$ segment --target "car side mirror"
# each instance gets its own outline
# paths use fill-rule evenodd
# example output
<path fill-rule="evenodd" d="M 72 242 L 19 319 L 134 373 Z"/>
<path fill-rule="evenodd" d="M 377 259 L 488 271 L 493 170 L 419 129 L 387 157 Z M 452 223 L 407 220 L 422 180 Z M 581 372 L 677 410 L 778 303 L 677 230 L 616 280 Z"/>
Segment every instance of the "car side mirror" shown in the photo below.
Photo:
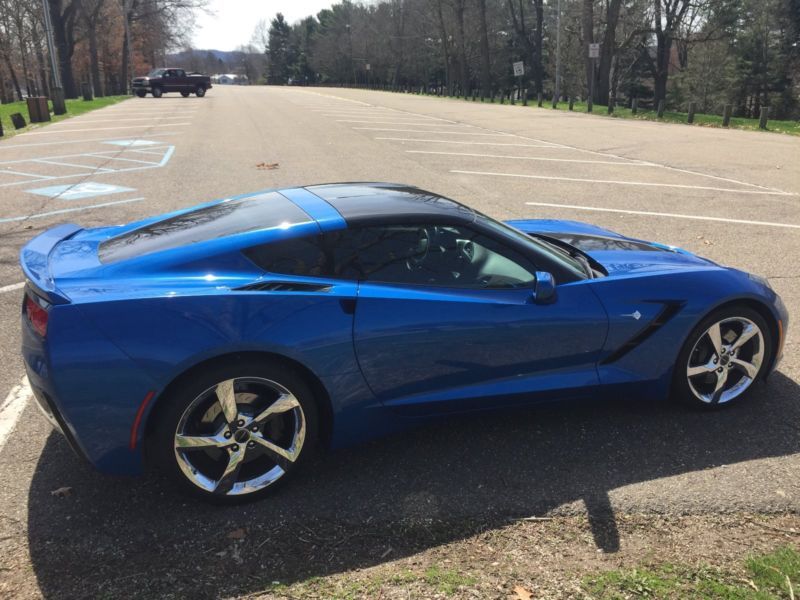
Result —
<path fill-rule="evenodd" d="M 556 283 L 553 275 L 548 272 L 538 271 L 535 273 L 536 281 L 533 299 L 536 304 L 548 304 L 554 302 L 556 299 Z"/>

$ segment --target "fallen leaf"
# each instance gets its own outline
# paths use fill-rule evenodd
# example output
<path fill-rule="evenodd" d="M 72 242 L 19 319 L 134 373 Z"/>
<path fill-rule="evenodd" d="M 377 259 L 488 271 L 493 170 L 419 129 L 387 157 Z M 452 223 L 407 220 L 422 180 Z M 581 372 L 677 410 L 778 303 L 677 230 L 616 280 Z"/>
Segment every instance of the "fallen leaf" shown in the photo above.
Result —
<path fill-rule="evenodd" d="M 246 538 L 246 530 L 243 528 L 238 528 L 228 533 L 227 538 L 229 539 L 240 540 Z"/>
<path fill-rule="evenodd" d="M 267 170 L 274 170 L 278 168 L 279 168 L 279 163 L 272 163 L 260 162 L 262 163 L 257 163 L 256 166 L 258 169 Z"/>
<path fill-rule="evenodd" d="M 533 596 L 533 593 L 521 586 L 518 585 L 514 587 L 514 595 L 513 600 L 532 600 Z"/>
<path fill-rule="evenodd" d="M 52 496 L 62 498 L 70 496 L 72 492 L 72 488 L 65 486 L 66 487 L 61 487 L 50 492 Z"/>

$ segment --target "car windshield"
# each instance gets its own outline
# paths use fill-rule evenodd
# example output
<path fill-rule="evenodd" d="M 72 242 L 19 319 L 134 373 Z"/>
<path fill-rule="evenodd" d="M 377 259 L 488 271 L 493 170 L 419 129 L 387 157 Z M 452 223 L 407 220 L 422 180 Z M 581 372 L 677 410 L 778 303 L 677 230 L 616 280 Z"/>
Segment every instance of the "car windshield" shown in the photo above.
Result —
<path fill-rule="evenodd" d="M 565 252 L 550 244 L 536 238 L 527 235 L 520 231 L 501 222 L 496 221 L 480 213 L 476 213 L 476 222 L 490 228 L 507 237 L 513 237 L 523 242 L 533 249 L 537 254 L 545 256 L 551 260 L 561 265 L 581 279 L 587 278 L 587 271 L 580 262 Z"/>
<path fill-rule="evenodd" d="M 155 69 L 148 73 L 148 77 L 149 77 L 153 78 L 162 76 L 165 70 L 163 69 Z"/>

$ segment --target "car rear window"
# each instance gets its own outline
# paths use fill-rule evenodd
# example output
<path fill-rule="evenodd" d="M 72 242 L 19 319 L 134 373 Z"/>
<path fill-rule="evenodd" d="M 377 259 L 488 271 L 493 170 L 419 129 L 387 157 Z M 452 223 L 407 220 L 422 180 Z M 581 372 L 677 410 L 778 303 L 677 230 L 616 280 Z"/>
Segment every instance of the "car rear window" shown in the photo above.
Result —
<path fill-rule="evenodd" d="M 295 204 L 277 192 L 271 192 L 246 198 L 229 200 L 188 212 L 150 224 L 110 239 L 100 244 L 98 255 L 101 262 L 110 263 L 183 246 L 255 230 L 289 226 L 312 221 L 311 217 Z"/>

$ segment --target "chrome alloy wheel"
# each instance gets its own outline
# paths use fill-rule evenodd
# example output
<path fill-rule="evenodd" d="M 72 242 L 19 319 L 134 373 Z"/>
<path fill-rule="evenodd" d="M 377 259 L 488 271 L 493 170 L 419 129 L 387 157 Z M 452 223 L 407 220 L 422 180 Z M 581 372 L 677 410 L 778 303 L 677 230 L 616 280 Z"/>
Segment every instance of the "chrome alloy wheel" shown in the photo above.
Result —
<path fill-rule="evenodd" d="M 745 317 L 731 317 L 723 319 L 712 325 L 702 334 L 695 344 L 689 356 L 686 373 L 690 390 L 701 401 L 710 404 L 719 404 L 729 402 L 743 393 L 752 383 L 759 374 L 765 354 L 765 342 L 763 333 L 757 324 Z"/>
<path fill-rule="evenodd" d="M 223 381 L 203 392 L 188 405 L 179 422 L 174 435 L 174 451 L 179 467 L 188 480 L 201 489 L 219 495 L 243 495 L 258 491 L 274 483 L 283 476 L 300 455 L 306 436 L 306 419 L 300 403 L 290 391 L 276 381 L 252 377 L 242 377 Z"/>

